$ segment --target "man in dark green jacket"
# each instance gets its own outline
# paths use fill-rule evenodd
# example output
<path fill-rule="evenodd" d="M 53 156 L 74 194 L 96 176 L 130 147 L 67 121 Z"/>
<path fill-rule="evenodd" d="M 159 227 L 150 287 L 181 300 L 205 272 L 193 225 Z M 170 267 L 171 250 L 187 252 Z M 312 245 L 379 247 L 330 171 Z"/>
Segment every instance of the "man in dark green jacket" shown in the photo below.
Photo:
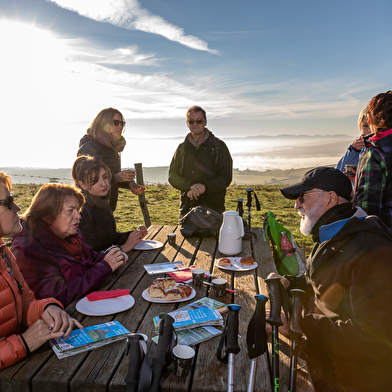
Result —
<path fill-rule="evenodd" d="M 232 159 L 229 151 L 225 143 L 213 135 L 206 127 L 207 122 L 205 110 L 198 106 L 193 106 L 187 111 L 186 121 L 190 132 L 186 137 L 184 142 L 179 145 L 171 161 L 169 172 L 169 182 L 175 188 L 181 191 L 180 200 L 180 218 L 184 216 L 190 209 L 196 206 L 203 206 L 208 207 L 220 213 L 225 210 L 225 202 L 226 188 L 230 185 L 232 178 Z"/>

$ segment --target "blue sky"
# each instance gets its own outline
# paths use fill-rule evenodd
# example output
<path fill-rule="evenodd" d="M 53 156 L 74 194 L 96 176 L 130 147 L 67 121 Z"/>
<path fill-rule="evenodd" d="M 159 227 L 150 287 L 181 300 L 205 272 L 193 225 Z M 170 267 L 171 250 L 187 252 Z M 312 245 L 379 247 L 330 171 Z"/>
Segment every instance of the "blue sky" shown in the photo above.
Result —
<path fill-rule="evenodd" d="M 327 135 L 344 134 L 353 139 L 358 133 L 356 121 L 359 112 L 375 94 L 392 89 L 390 38 L 390 19 L 392 4 L 389 0 L 361 1 L 269 1 L 201 0 L 195 2 L 180 0 L 12 0 L 0 0 L 0 44 L 2 60 L 0 64 L 0 118 L 3 133 L 8 130 L 17 144 L 0 155 L 0 166 L 67 167 L 72 165 L 80 139 L 91 121 L 102 108 L 113 106 L 122 111 L 127 121 L 127 146 L 123 154 L 123 163 L 131 167 L 133 162 L 142 160 L 145 166 L 168 165 L 175 148 L 187 131 L 184 118 L 187 109 L 195 104 L 206 108 L 209 128 L 220 137 L 227 140 L 255 135 Z M 244 168 L 244 151 L 234 155 L 234 166 Z M 341 151 L 324 154 L 331 159 L 343 154 L 347 145 L 342 144 Z M 161 150 L 160 138 L 172 140 Z"/>

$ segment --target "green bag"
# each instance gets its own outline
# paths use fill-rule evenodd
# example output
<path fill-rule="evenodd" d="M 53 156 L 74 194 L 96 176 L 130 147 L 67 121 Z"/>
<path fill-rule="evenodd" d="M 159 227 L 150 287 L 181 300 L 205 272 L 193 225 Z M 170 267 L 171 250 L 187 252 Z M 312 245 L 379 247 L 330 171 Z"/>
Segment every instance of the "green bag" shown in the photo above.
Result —
<path fill-rule="evenodd" d="M 300 250 L 301 256 L 298 251 L 299 249 L 294 242 L 294 238 L 291 232 L 278 222 L 276 221 L 272 212 L 268 211 L 266 214 L 263 225 L 267 241 L 271 241 L 274 261 L 276 265 L 277 270 L 280 275 L 288 275 L 297 276 L 303 268 L 300 268 L 300 263 L 304 265 L 304 256 Z M 294 247 L 291 251 L 282 250 L 280 246 L 281 238 L 280 233 L 284 231 L 287 233 L 287 237 Z M 295 254 L 292 256 L 286 256 L 289 252 Z"/>

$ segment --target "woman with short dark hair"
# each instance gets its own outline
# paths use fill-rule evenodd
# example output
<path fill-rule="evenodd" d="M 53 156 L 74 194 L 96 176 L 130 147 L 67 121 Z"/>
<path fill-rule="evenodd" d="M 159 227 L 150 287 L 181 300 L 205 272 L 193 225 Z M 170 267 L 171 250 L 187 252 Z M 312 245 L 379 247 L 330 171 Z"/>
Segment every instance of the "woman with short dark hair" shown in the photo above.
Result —
<path fill-rule="evenodd" d="M 118 248 L 110 250 L 107 254 L 95 252 L 84 240 L 83 234 L 79 231 L 80 209 L 84 202 L 84 197 L 80 191 L 71 185 L 51 183 L 43 185 L 34 197 L 30 206 L 27 211 L 22 217 L 22 231 L 13 236 L 12 250 L 17 258 L 19 266 L 27 282 L 38 298 L 55 297 L 66 307 L 74 300 L 87 294 L 103 285 L 106 277 L 126 262 L 129 257 Z"/>
<path fill-rule="evenodd" d="M 24 279 L 14 255 L 8 250 L 1 237 L 18 233 L 21 229 L 19 217 L 17 213 L 20 209 L 14 202 L 14 197 L 11 191 L 11 179 L 5 172 L 0 172 L 0 370 L 14 364 L 22 359 L 32 351 L 37 349 L 50 339 L 61 337 L 67 338 L 75 325 L 81 329 L 82 325 L 63 311 L 61 303 L 53 298 L 48 298 L 40 300 L 35 299 L 34 295 Z"/>

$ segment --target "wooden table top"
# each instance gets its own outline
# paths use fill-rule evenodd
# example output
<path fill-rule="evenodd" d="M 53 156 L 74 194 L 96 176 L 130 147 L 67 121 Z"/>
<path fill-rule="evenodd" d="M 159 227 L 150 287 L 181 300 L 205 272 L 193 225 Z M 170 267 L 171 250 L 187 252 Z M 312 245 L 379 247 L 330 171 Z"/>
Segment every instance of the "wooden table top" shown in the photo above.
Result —
<path fill-rule="evenodd" d="M 131 251 L 128 263 L 113 273 L 108 279 L 102 290 L 125 288 L 130 289 L 136 304 L 129 310 L 114 315 L 94 317 L 81 314 L 76 309 L 76 300 L 67 309 L 68 313 L 79 320 L 85 327 L 113 320 L 117 320 L 131 332 L 141 332 L 148 336 L 148 355 L 150 359 L 155 354 L 156 344 L 150 340 L 155 334 L 152 320 L 157 314 L 169 312 L 205 296 L 215 298 L 212 290 L 207 287 L 197 288 L 195 298 L 187 302 L 167 304 L 151 303 L 142 298 L 142 293 L 155 278 L 163 275 L 148 276 L 143 266 L 147 264 L 176 261 L 181 261 L 187 266 L 193 265 L 210 272 L 215 276 L 227 279 L 230 288 L 234 288 L 236 292 L 217 299 L 228 304 L 234 303 L 242 306 L 239 315 L 239 343 L 241 350 L 234 358 L 234 391 L 247 391 L 251 361 L 248 356 L 246 341 L 247 328 L 255 308 L 256 301 L 254 295 L 265 294 L 264 279 L 276 269 L 262 228 L 251 228 L 254 235 L 250 240 L 243 240 L 241 255 L 252 254 L 258 264 L 257 269 L 246 272 L 234 273 L 222 270 L 214 266 L 214 259 L 222 257 L 218 250 L 216 238 L 183 238 L 176 226 L 164 226 L 154 225 L 149 228 L 148 239 L 153 239 L 164 243 L 164 248 L 146 251 Z M 128 369 L 129 357 L 125 355 L 126 342 L 122 340 L 93 350 L 60 360 L 55 356 L 48 343 L 22 361 L 0 372 L 0 391 L 65 392 L 81 391 L 124 392 L 126 388 L 125 379 Z M 191 371 L 186 378 L 175 377 L 172 364 L 162 375 L 162 391 L 227 391 L 228 366 L 218 361 L 216 356 L 220 336 L 194 346 L 196 354 Z M 290 361 L 290 341 L 280 334 L 280 391 L 287 391 Z M 254 388 L 254 391 L 271 391 L 271 387 L 266 354 L 258 358 Z M 314 391 L 305 368 L 298 371 L 297 390 L 303 392 Z M 170 231 L 177 233 L 175 246 L 167 245 L 167 235 Z"/>

